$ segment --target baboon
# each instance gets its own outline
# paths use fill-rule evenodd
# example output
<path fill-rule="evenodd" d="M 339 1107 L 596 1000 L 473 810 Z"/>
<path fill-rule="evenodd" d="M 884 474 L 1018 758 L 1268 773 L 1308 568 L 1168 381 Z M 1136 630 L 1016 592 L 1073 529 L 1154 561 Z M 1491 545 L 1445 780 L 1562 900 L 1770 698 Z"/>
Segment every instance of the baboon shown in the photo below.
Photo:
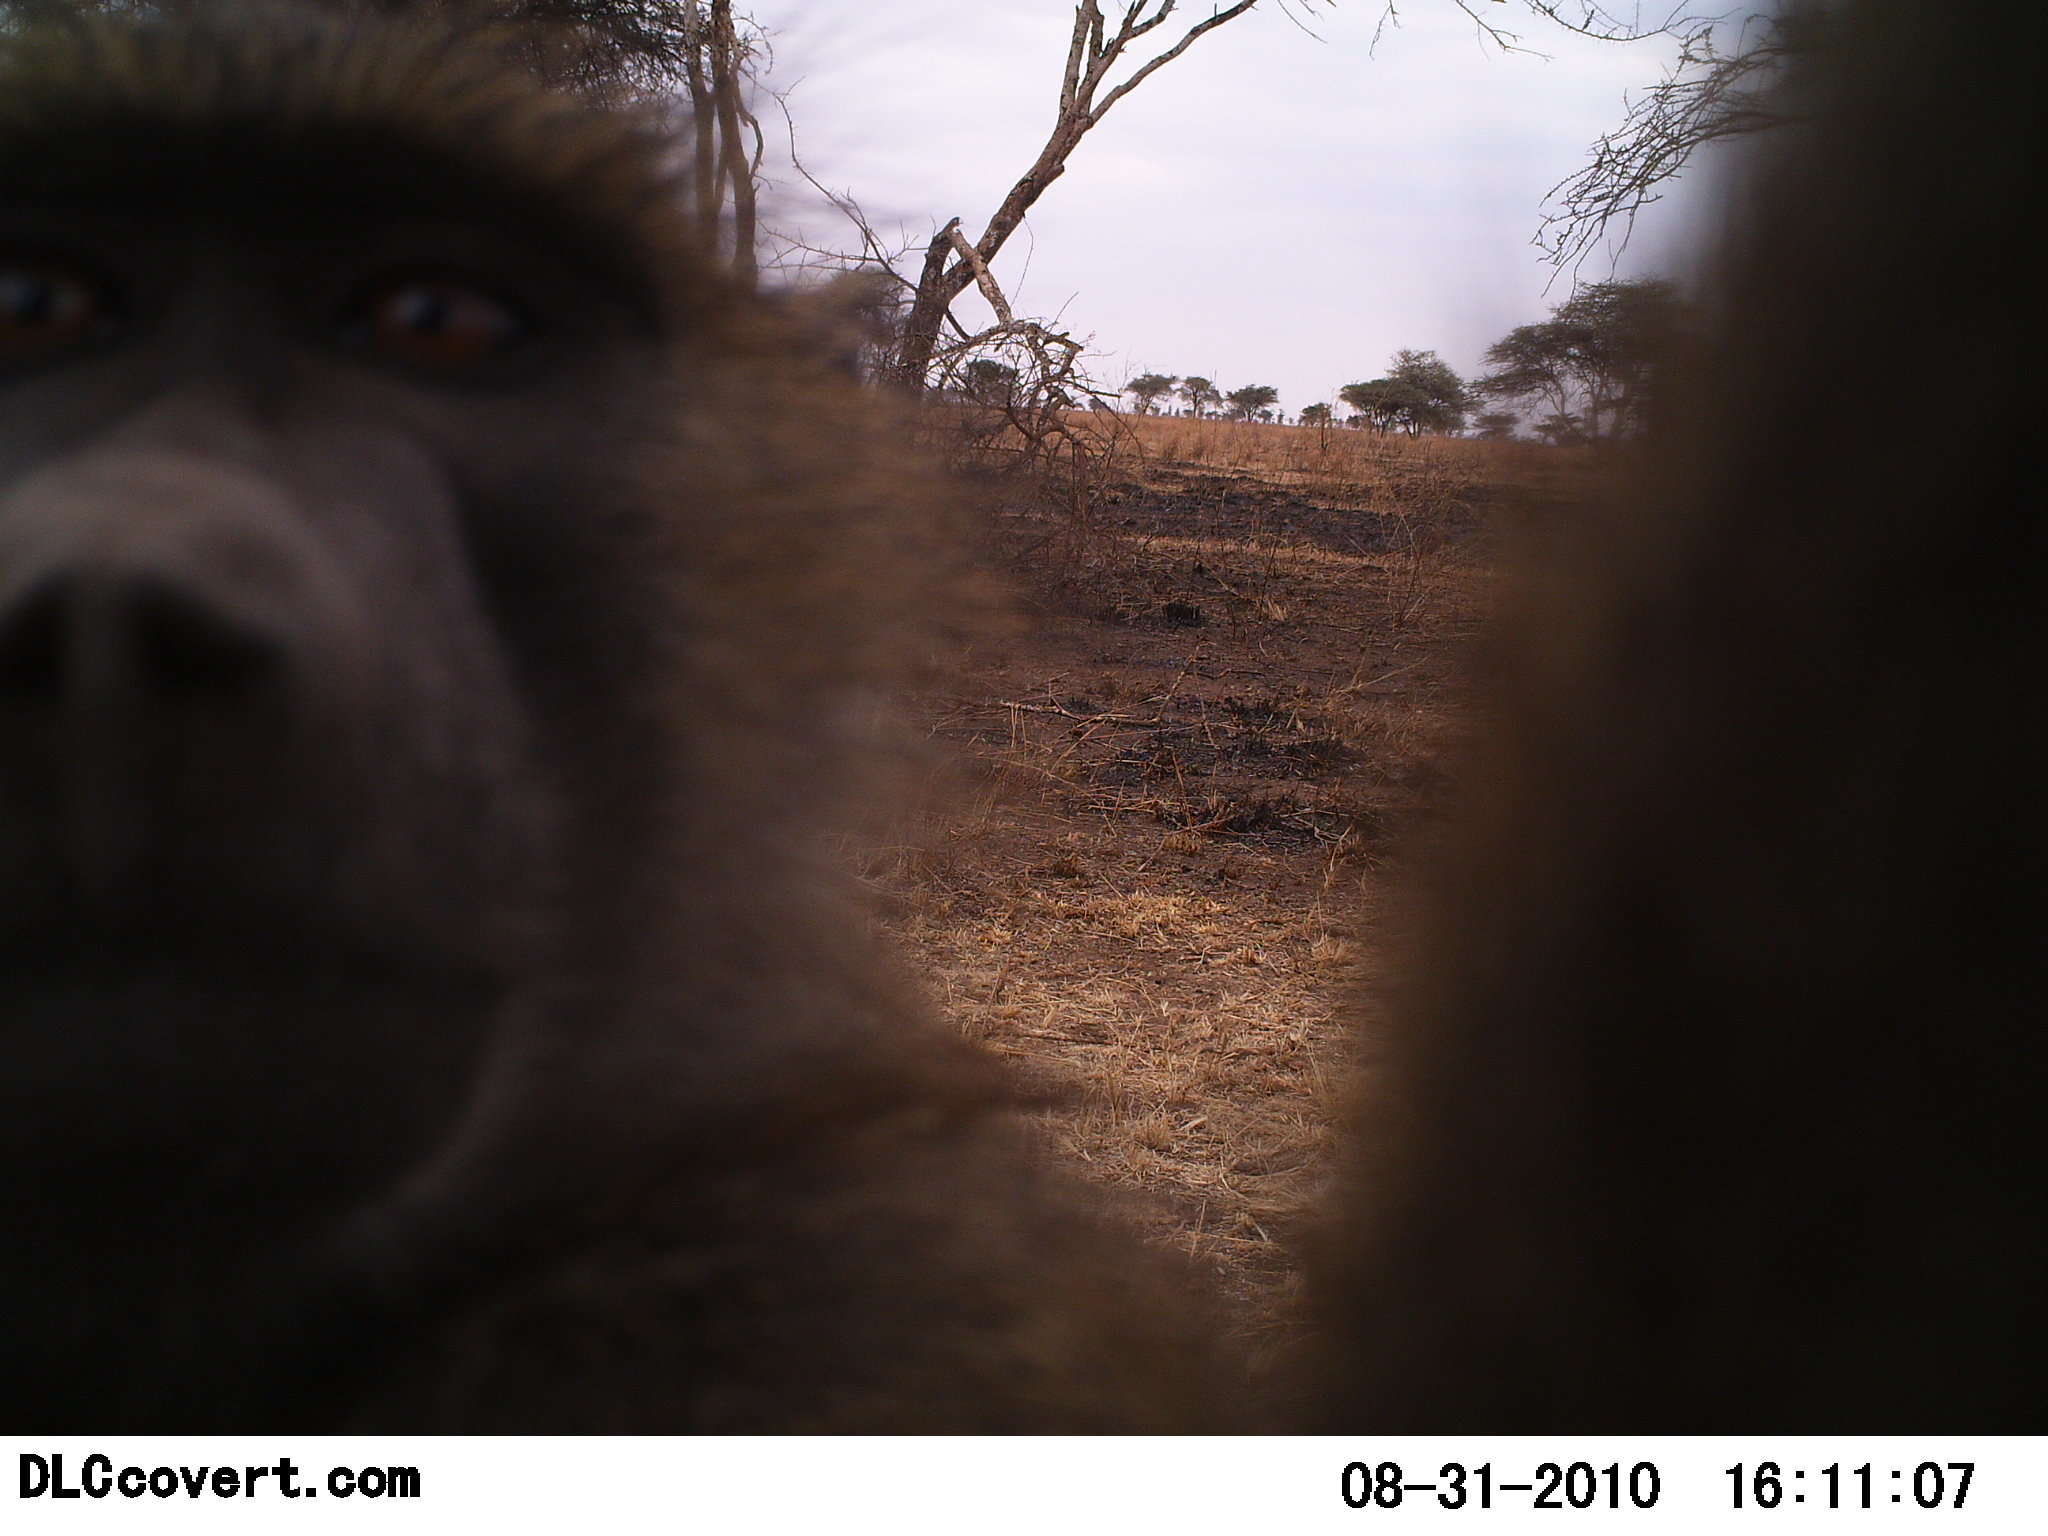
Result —
<path fill-rule="evenodd" d="M 476 36 L 256 10 L 20 28 L 0 40 L 0 915 L 7 1251 L 0 1263 L 0 1395 L 11 1423 L 130 1430 L 1186 1430 L 1230 1423 L 1214 1333 L 1171 1269 L 1036 1162 L 993 1064 L 927 1024 L 817 850 L 820 815 L 857 769 L 846 702 L 886 671 L 930 585 L 919 574 L 921 500 L 841 368 L 804 359 L 781 319 L 722 280 L 678 210 L 669 144 L 633 119 L 547 94 Z"/>
<path fill-rule="evenodd" d="M 2048 1429 L 2048 1197 L 2040 1173 L 2042 1106 L 2048 1099 L 2048 951 L 2038 917 L 2048 878 L 2042 711 L 2048 539 L 2036 462 L 2039 255 L 2023 221 L 2044 190 L 2041 11 L 1994 0 L 1871 0 L 1806 16 L 1819 29 L 1778 103 L 1791 117 L 1731 205 L 1734 231 L 1713 296 L 1722 329 L 1657 482 L 1525 601 L 1500 645 L 1505 676 L 1457 843 L 1438 869 L 1408 982 L 1368 1042 L 1335 1238 L 1310 1275 L 1320 1312 L 1314 1427 L 1406 1432 L 1986 1432 Z M 1905 381 L 1947 381 L 1938 400 Z"/>

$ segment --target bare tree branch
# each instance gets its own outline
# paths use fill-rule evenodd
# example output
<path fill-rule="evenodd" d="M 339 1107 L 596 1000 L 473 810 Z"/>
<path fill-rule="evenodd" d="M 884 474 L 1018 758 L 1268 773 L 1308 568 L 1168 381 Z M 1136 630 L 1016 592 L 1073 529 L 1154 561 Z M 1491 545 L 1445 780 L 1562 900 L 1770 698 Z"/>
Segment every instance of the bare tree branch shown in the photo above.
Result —
<path fill-rule="evenodd" d="M 1112 87 L 1108 82 L 1134 44 L 1166 23 L 1176 10 L 1176 0 L 1133 0 L 1122 8 L 1116 28 L 1110 30 L 1098 0 L 1076 3 L 1055 123 L 1033 164 L 1007 193 L 973 247 L 978 263 L 957 252 L 949 264 L 944 253 L 954 250 L 950 233 L 943 231 L 934 239 L 905 325 L 892 377 L 904 387 L 918 389 L 931 382 L 934 348 L 951 304 L 989 266 L 1042 192 L 1063 174 L 1069 157 L 1085 134 L 1142 80 L 1187 51 L 1196 39 L 1253 9 L 1259 0 L 1237 0 L 1189 27 L 1174 44 L 1140 63 L 1133 72 Z"/>
<path fill-rule="evenodd" d="M 1238 4 L 1218 12 L 1190 29 L 1172 48 L 1148 61 L 1100 102 L 1088 116 L 1087 126 L 1093 127 L 1113 105 L 1159 68 L 1183 54 L 1196 39 L 1251 9 L 1258 0 L 1239 0 Z M 1100 70 L 1091 72 L 1090 86 L 1096 85 L 1114 62 L 1116 54 L 1134 38 L 1158 24 L 1172 8 L 1170 2 L 1151 23 L 1134 30 L 1127 29 L 1119 33 L 1110 52 L 1105 54 Z"/>
<path fill-rule="evenodd" d="M 1789 54 L 1808 43 L 1803 34 L 1770 13 L 1753 13 L 1742 22 L 1732 47 L 1723 50 L 1713 24 L 1701 23 L 1682 38 L 1680 55 L 1663 80 L 1640 95 L 1626 99 L 1623 123 L 1592 146 L 1587 164 L 1546 193 L 1547 211 L 1533 241 L 1559 269 L 1575 268 L 1619 227 L 1613 254 L 1625 249 L 1641 211 L 1660 200 L 1664 189 L 1705 145 L 1761 130 L 1780 120 L 1765 89 Z"/>
<path fill-rule="evenodd" d="M 951 244 L 965 262 L 973 269 L 978 287 L 1002 326 L 1014 324 L 1014 318 L 1005 298 L 979 253 L 961 234 L 956 221 L 947 226 Z"/>

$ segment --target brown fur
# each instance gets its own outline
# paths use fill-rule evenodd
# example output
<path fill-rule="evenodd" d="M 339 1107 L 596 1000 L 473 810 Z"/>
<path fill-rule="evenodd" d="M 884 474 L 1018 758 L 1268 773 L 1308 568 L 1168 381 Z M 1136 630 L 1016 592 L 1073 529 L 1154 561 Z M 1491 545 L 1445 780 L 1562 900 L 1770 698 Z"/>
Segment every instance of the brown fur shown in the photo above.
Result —
<path fill-rule="evenodd" d="M 1367 1056 L 1339 1237 L 1312 1276 L 1324 1324 L 1316 1428 L 1389 1432 L 2012 1431 L 2048 1429 L 2048 1199 L 2038 1167 L 2048 1083 L 2048 951 L 2039 918 L 2048 872 L 2042 709 L 2048 529 L 2035 465 L 2038 253 L 2019 221 L 2041 200 L 2043 19 L 2032 6 L 1875 1 L 1845 8 L 1829 48 L 1797 67 L 1787 101 L 1811 120 L 1778 143 L 1735 209 L 1740 231 L 1722 268 L 1725 335 L 1661 485 L 1579 553 L 1502 637 L 1511 672 L 1466 835 L 1440 875 L 1411 985 Z"/>
<path fill-rule="evenodd" d="M 534 88 L 483 40 L 229 13 L 227 22 L 85 26 L 0 41 L 0 266 L 91 293 L 93 324 L 49 347 L 28 287 L 0 346 L 0 1132 L 8 1168 L 0 1391 L 10 1421 L 56 1429 L 1180 1430 L 1227 1423 L 1210 1333 L 1172 1271 L 1035 1164 L 989 1061 L 928 1026 L 816 849 L 831 807 L 861 787 L 849 720 L 905 647 L 899 614 L 927 607 L 930 504 L 838 368 L 806 362 L 771 311 L 730 290 L 696 251 L 656 135 Z M 365 283 L 452 272 L 529 313 L 531 336 L 475 371 L 444 376 L 379 353 L 351 317 Z"/>

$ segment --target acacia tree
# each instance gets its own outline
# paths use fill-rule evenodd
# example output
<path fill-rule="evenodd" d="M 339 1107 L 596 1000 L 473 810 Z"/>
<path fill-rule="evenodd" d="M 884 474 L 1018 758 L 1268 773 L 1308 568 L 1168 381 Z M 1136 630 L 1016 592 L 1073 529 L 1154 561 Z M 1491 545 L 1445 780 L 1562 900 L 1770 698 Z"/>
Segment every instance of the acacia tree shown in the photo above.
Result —
<path fill-rule="evenodd" d="M 1684 0 L 1668 0 L 1654 7 L 1600 0 L 1522 0 L 1528 12 L 1591 40 L 1628 43 L 1662 36 L 1678 40 L 1678 56 L 1658 84 L 1625 98 L 1623 123 L 1592 145 L 1586 165 L 1548 190 L 1545 215 L 1534 241 L 1558 266 L 1576 265 L 1618 224 L 1624 246 L 1635 219 L 1705 146 L 1771 126 L 1781 119 L 1771 103 L 1770 85 L 1785 61 L 1811 48 L 1830 46 L 1830 31 L 1859 24 L 1854 8 L 1815 0 L 1753 0 L 1748 6 L 1718 4 L 1695 10 Z M 1452 0 L 1490 43 L 1507 53 L 1535 53 L 1522 37 L 1467 0 Z M 1382 21 L 1399 22 L 1394 0 L 1387 0 Z"/>
<path fill-rule="evenodd" d="M 1426 398 L 1409 384 L 1388 377 L 1345 385 L 1339 391 L 1339 399 L 1358 413 L 1352 420 L 1384 435 L 1397 426 L 1405 426 L 1411 413 L 1428 405 Z"/>
<path fill-rule="evenodd" d="M 1146 372 L 1132 379 L 1124 388 L 1123 393 L 1133 396 L 1137 403 L 1139 414 L 1152 414 L 1157 408 L 1157 403 L 1160 398 L 1173 392 L 1177 382 L 1173 377 L 1153 372 Z"/>
<path fill-rule="evenodd" d="M 924 388 L 948 309 L 996 256 L 1041 194 L 1064 172 L 1073 150 L 1106 113 L 1154 72 L 1184 53 L 1197 39 L 1251 10 L 1258 0 L 1236 0 L 1185 29 L 1174 43 L 1147 57 L 1119 81 L 1112 80 L 1137 44 L 1167 23 L 1176 9 L 1176 0 L 1129 0 L 1112 29 L 1096 0 L 1083 0 L 1076 5 L 1054 127 L 1032 165 L 1012 187 L 968 253 L 956 247 L 957 216 L 930 241 L 903 325 L 891 376 L 902 387 Z M 1321 0 L 1295 0 L 1299 4 L 1316 4 Z"/>
<path fill-rule="evenodd" d="M 1277 388 L 1264 385 L 1251 385 L 1232 391 L 1224 398 L 1229 407 L 1229 415 L 1235 420 L 1251 420 L 1275 404 L 1279 398 Z"/>
<path fill-rule="evenodd" d="M 1580 338 L 1579 328 L 1554 320 L 1518 326 L 1488 349 L 1484 359 L 1492 371 L 1475 380 L 1475 389 L 1488 399 L 1532 403 L 1547 407 L 1551 420 L 1568 416 L 1579 386 L 1571 363 Z"/>
<path fill-rule="evenodd" d="M 1205 407 L 1220 400 L 1218 389 L 1211 379 L 1199 376 L 1186 376 L 1180 383 L 1176 391 L 1189 407 L 1190 414 L 1198 418 L 1204 415 Z"/>
<path fill-rule="evenodd" d="M 1330 424 L 1332 417 L 1332 407 L 1327 403 L 1318 402 L 1304 407 L 1300 415 L 1300 425 L 1325 428 Z"/>
<path fill-rule="evenodd" d="M 1785 63 L 1796 54 L 1825 43 L 1827 29 L 1846 19 L 1810 4 L 1787 10 L 1763 8 L 1721 17 L 1680 17 L 1666 25 L 1681 40 L 1678 58 L 1660 82 L 1640 94 L 1625 98 L 1623 123 L 1593 144 L 1586 164 L 1546 193 L 1547 212 L 1534 240 L 1557 266 L 1575 265 L 1618 225 L 1624 247 L 1637 217 L 1705 146 L 1772 126 L 1782 120 L 1769 88 Z"/>
<path fill-rule="evenodd" d="M 1538 437 L 1555 446 L 1563 446 L 1585 442 L 1587 437 L 1581 417 L 1574 413 L 1560 411 L 1534 423 L 1532 429 Z"/>
<path fill-rule="evenodd" d="M 1424 433 L 1454 433 L 1462 429 L 1472 401 L 1463 379 L 1433 350 L 1401 349 L 1394 354 L 1389 367 L 1389 380 L 1406 387 L 1419 399 L 1408 411 L 1403 424 L 1412 436 Z"/>
<path fill-rule="evenodd" d="M 1674 285 L 1662 279 L 1634 279 L 1587 285 L 1554 310 L 1551 320 L 1518 327 L 1488 350 L 1486 360 L 1493 370 L 1475 382 L 1476 391 L 1493 400 L 1540 402 L 1556 425 L 1555 435 L 1609 439 L 1638 432 L 1645 428 L 1659 377 L 1687 331 L 1686 308 Z"/>
<path fill-rule="evenodd" d="M 1471 406 L 1471 396 L 1461 377 L 1432 350 L 1400 349 L 1392 357 L 1386 377 L 1344 386 L 1338 397 L 1356 411 L 1372 429 L 1383 435 L 1399 427 L 1411 435 L 1460 431 Z"/>

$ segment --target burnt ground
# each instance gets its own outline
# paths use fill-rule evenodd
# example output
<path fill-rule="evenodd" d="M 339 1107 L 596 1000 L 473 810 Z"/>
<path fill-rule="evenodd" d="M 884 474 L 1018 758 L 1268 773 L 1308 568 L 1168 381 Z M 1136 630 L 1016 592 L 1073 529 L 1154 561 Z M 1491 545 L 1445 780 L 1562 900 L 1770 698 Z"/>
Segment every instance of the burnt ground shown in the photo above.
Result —
<path fill-rule="evenodd" d="M 1212 1268 L 1256 1335 L 1293 1285 L 1289 1236 L 1313 1187 L 1345 1076 L 1344 1021 L 1377 972 L 1399 851 L 1444 798 L 1469 698 L 1465 662 L 1489 601 L 1497 513 L 1542 501 L 1541 492 L 1500 483 L 1483 444 L 1387 445 L 1373 474 L 1316 484 L 1282 471 L 1162 463 L 1091 499 L 1086 520 L 1025 505 L 996 513 L 995 544 L 1026 616 L 1012 635 L 972 646 L 944 684 L 916 700 L 918 718 L 966 788 L 937 832 L 870 861 L 897 936 L 949 1020 L 1008 1059 L 1035 1095 L 1055 1143 L 1093 1178 L 1126 1189 L 1163 1236 Z"/>

